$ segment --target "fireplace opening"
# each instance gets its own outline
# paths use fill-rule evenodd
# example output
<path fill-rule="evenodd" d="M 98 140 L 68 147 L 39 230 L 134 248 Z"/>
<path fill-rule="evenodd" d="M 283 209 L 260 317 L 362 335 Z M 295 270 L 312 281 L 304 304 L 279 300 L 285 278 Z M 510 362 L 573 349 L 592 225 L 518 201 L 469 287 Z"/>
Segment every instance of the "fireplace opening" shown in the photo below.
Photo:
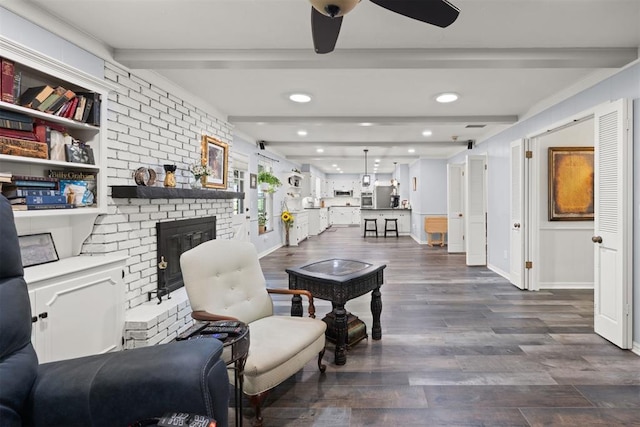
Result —
<path fill-rule="evenodd" d="M 180 255 L 184 252 L 199 245 L 199 244 L 216 238 L 216 216 L 156 223 L 157 239 L 157 290 L 148 293 L 150 301 L 155 294 L 160 303 L 164 295 L 170 297 L 170 292 L 177 290 L 183 286 L 183 280 L 180 267 Z"/>

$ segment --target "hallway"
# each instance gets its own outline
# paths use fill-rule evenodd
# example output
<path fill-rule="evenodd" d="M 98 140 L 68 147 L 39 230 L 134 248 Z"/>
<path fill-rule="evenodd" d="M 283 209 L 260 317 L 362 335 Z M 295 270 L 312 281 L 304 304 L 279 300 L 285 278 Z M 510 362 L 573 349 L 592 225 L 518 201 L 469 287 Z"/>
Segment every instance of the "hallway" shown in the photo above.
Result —
<path fill-rule="evenodd" d="M 547 426 L 640 425 L 640 358 L 629 351 L 620 350 L 593 332 L 593 292 L 584 290 L 522 292 L 485 267 L 466 267 L 464 255 L 449 255 L 444 248 L 421 246 L 409 238 L 361 238 L 358 228 L 334 228 L 295 247 L 281 248 L 260 260 L 269 287 L 287 288 L 286 268 L 326 258 L 349 258 L 387 264 L 382 292 L 382 341 L 364 340 L 349 351 L 346 366 L 335 366 L 331 344 L 325 355 L 326 375 L 320 375 L 313 361 L 303 371 L 274 389 L 266 402 L 264 416 L 266 426 L 494 426 Z M 347 309 L 360 317 L 371 330 L 370 295 L 348 302 Z M 288 314 L 290 300 L 280 297 L 276 302 L 277 313 Z M 316 299 L 318 319 L 331 309 L 330 303 Z M 245 422 L 250 423 L 251 409 L 245 411 Z"/>

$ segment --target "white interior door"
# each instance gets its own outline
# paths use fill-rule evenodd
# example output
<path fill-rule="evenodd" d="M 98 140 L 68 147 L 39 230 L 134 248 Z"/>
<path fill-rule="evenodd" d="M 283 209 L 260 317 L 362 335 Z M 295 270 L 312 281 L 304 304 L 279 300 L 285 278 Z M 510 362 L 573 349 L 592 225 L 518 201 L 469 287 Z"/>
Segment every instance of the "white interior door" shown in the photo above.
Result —
<path fill-rule="evenodd" d="M 248 157 L 241 153 L 232 153 L 233 167 L 233 178 L 232 187 L 233 191 L 244 192 L 245 196 L 244 199 L 238 199 L 234 201 L 234 213 L 232 217 L 232 227 L 234 232 L 233 239 L 244 241 L 250 241 L 250 220 L 248 198 L 248 193 L 249 187 L 248 182 L 249 178 L 248 169 Z"/>
<path fill-rule="evenodd" d="M 467 265 L 471 266 L 478 265 L 486 265 L 486 195 L 485 174 L 486 156 L 467 156 L 466 160 L 465 175 L 465 207 L 466 211 L 464 215 L 465 220 L 466 260 Z"/>
<path fill-rule="evenodd" d="M 524 214 L 525 196 L 525 141 L 521 139 L 511 143 L 510 173 L 511 179 L 510 186 L 511 201 L 510 214 L 510 280 L 512 284 L 521 289 L 527 289 L 528 285 L 525 279 L 525 225 L 526 227 Z"/>
<path fill-rule="evenodd" d="M 464 164 L 448 164 L 447 176 L 448 192 L 448 232 L 447 236 L 448 252 L 453 253 L 457 253 L 464 252 L 464 222 L 463 218 L 464 204 L 463 178 Z"/>
<path fill-rule="evenodd" d="M 632 179 L 631 114 L 632 104 L 627 100 L 618 100 L 598 109 L 595 114 L 595 197 L 594 201 L 595 217 L 593 242 L 595 246 L 594 261 L 594 328 L 597 333 L 621 348 L 631 348 L 632 344 L 632 205 Z"/>

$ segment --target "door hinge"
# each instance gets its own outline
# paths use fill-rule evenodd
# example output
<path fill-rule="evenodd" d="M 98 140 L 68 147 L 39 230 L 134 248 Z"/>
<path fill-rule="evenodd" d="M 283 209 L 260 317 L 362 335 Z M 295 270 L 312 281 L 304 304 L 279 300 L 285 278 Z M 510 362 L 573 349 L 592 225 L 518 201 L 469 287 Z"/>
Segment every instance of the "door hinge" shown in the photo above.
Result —
<path fill-rule="evenodd" d="M 531 269 L 533 267 L 533 263 L 530 261 L 526 261 L 525 264 L 525 268 L 527 269 Z"/>
<path fill-rule="evenodd" d="M 525 150 L 525 158 L 530 159 L 533 157 L 533 152 L 531 150 L 527 150 L 526 152 Z"/>
<path fill-rule="evenodd" d="M 486 163 L 484 166 L 484 170 L 487 170 L 488 169 Z"/>

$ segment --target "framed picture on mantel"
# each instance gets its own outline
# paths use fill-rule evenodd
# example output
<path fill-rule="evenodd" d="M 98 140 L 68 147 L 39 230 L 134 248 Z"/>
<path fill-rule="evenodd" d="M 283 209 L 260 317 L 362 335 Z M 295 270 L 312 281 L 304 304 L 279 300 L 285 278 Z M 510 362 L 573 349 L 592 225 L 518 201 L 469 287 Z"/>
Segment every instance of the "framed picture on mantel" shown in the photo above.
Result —
<path fill-rule="evenodd" d="M 228 145 L 210 136 L 203 135 L 202 140 L 202 157 L 203 163 L 207 165 L 212 171 L 211 175 L 206 176 L 205 187 L 225 189 L 227 188 L 228 168 Z"/>

